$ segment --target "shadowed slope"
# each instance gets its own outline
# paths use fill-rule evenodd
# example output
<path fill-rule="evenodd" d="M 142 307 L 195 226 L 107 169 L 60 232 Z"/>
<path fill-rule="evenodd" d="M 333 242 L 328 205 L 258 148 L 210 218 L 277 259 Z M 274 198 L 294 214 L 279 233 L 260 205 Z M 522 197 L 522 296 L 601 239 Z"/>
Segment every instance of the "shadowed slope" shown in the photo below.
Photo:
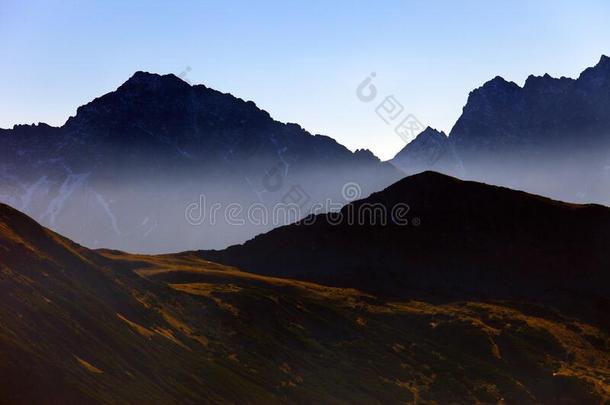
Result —
<path fill-rule="evenodd" d="M 359 288 L 374 292 L 402 296 L 417 294 L 466 297 L 498 296 L 538 298 L 553 291 L 571 290 L 576 294 L 609 297 L 610 241 L 610 209 L 601 206 L 568 204 L 525 193 L 479 183 L 463 181 L 433 172 L 426 172 L 403 179 L 382 191 L 343 207 L 340 219 L 323 214 L 299 223 L 279 228 L 226 250 L 200 252 L 204 257 L 260 274 L 289 277 L 339 286 Z M 400 225 L 392 216 L 392 208 L 405 203 L 410 208 L 404 217 L 409 223 Z M 383 208 L 376 217 L 373 208 Z"/>
<path fill-rule="evenodd" d="M 115 251 L 89 251 L 45 229 L 12 208 L 0 206 L 0 403 L 325 403 L 484 402 L 555 403 L 564 401 L 592 403 L 610 399 L 609 338 L 604 330 L 539 306 L 505 302 L 455 302 L 438 305 L 417 301 L 387 301 L 355 289 L 335 288 L 299 281 L 261 276 L 204 260 L 194 253 L 156 256 L 133 255 Z"/>
<path fill-rule="evenodd" d="M 169 305 L 158 304 L 167 291 L 154 285 L 98 254 L 81 247 L 42 227 L 26 216 L 7 206 L 0 204 L 0 354 L 0 402 L 17 403 L 142 402 L 182 402 L 237 400 L 236 390 L 249 384 L 221 366 L 210 361 L 205 354 L 205 341 L 179 320 L 175 310 Z M 258 395 L 257 387 L 251 386 L 252 396 Z M 146 299 L 158 305 L 147 304 Z"/>

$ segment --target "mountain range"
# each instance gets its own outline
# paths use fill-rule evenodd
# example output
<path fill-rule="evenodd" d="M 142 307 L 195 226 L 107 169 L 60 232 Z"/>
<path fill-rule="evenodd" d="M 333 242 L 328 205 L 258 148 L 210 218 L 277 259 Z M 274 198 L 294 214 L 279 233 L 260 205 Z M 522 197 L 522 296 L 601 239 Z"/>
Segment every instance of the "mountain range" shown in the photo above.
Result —
<path fill-rule="evenodd" d="M 269 209 L 280 202 L 297 203 L 304 214 L 315 203 L 329 199 L 342 204 L 341 187 L 347 182 L 356 182 L 364 193 L 370 193 L 400 178 L 401 172 L 388 163 L 381 163 L 370 151 L 360 150 L 353 153 L 327 136 L 310 134 L 298 125 L 277 122 L 254 104 L 200 85 L 191 86 L 175 76 L 138 72 L 116 90 L 78 108 L 76 115 L 59 128 L 44 125 L 24 125 L 1 131 L 0 200 L 28 213 L 53 229 L 92 247 L 110 247 L 142 252 L 167 252 L 202 247 L 221 247 L 241 241 L 273 227 L 272 223 L 254 225 L 251 220 L 237 227 L 223 217 L 209 218 L 211 204 L 238 204 L 245 209 L 258 203 Z M 203 203 L 190 218 L 184 218 L 189 205 Z M 295 194 L 302 197 L 293 202 Z"/>
<path fill-rule="evenodd" d="M 610 59 L 604 55 L 596 66 L 587 69 L 576 79 L 530 76 L 523 87 L 496 77 L 471 93 L 462 114 L 448 136 L 429 127 L 388 162 L 382 162 L 366 149 L 352 152 L 329 137 L 311 134 L 296 124 L 278 122 L 251 102 L 199 85 L 192 86 L 175 76 L 137 72 L 117 89 L 82 106 L 60 128 L 47 125 L 18 125 L 11 129 L 0 129 L 0 200 L 27 213 L 50 228 L 92 248 L 106 247 L 138 252 L 158 253 L 172 251 L 224 248 L 313 213 L 316 205 L 343 204 L 352 200 L 344 195 L 344 186 L 356 184 L 358 198 L 382 189 L 406 175 L 431 169 L 458 177 L 513 188 L 572 202 L 610 203 Z M 297 204 L 297 215 L 277 222 L 243 220 L 251 207 L 270 211 L 279 204 Z M 237 222 L 231 215 L 234 204 L 241 211 Z"/>
<path fill-rule="evenodd" d="M 0 203 L 0 400 L 7 403 L 205 403 L 336 403 L 603 403 L 610 400 L 610 336 L 608 332 L 608 239 L 610 209 L 601 206 L 568 204 L 529 194 L 427 172 L 404 179 L 365 199 L 351 202 L 338 213 L 319 214 L 223 251 L 201 251 L 151 256 L 125 253 L 117 250 L 91 250 L 45 228 L 21 212 Z M 350 212 L 363 213 L 355 223 L 347 221 Z"/>

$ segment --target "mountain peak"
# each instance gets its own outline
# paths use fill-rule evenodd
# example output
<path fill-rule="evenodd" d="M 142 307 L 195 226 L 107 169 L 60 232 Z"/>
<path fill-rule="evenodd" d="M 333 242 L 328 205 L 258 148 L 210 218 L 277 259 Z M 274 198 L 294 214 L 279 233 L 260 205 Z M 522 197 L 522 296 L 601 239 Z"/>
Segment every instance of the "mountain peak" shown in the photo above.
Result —
<path fill-rule="evenodd" d="M 496 76 L 496 77 L 488 81 L 478 88 L 477 88 L 470 93 L 466 106 L 464 108 L 464 113 L 469 109 L 477 110 L 488 104 L 492 100 L 496 102 L 504 103 L 506 100 L 511 98 L 521 90 L 520 86 L 513 82 L 509 82 L 500 76 Z"/>
<path fill-rule="evenodd" d="M 427 126 L 423 131 L 418 134 L 416 138 L 421 136 L 425 137 L 428 136 L 432 136 L 436 137 L 441 136 L 446 138 L 447 136 L 443 131 L 439 131 L 436 129 L 429 126 Z"/>
<path fill-rule="evenodd" d="M 566 91 L 568 87 L 574 83 L 574 79 L 564 77 L 558 78 L 553 77 L 546 72 L 543 76 L 539 76 L 531 75 L 527 78 L 523 87 L 524 90 L 528 90 L 541 91 L 544 93 L 556 93 Z"/>
<path fill-rule="evenodd" d="M 526 80 L 526 84 L 528 81 L 537 80 L 545 81 L 552 80 L 557 80 L 547 73 L 543 73 L 545 74 L 541 76 L 539 76 L 532 74 L 529 75 Z"/>
<path fill-rule="evenodd" d="M 448 181 L 452 182 L 459 181 L 457 178 L 441 173 L 431 170 L 427 170 L 420 173 L 409 176 L 401 180 L 411 181 L 417 179 L 422 179 L 426 181 L 436 180 L 439 181 Z"/>
<path fill-rule="evenodd" d="M 396 193 L 399 190 L 413 187 L 442 188 L 448 185 L 462 182 L 462 181 L 454 177 L 431 170 L 427 170 L 408 176 L 398 181 L 382 192 Z"/>
<path fill-rule="evenodd" d="M 595 66 L 587 68 L 581 73 L 579 77 L 579 81 L 583 81 L 590 84 L 594 86 L 600 86 L 608 82 L 608 79 L 610 79 L 610 58 L 605 55 L 601 55 L 599 62 Z"/>
<path fill-rule="evenodd" d="M 610 57 L 609 57 L 605 55 L 601 55 L 599 62 L 596 64 L 594 68 L 598 69 L 602 69 L 606 71 L 610 71 Z"/>
<path fill-rule="evenodd" d="M 500 76 L 496 76 L 496 77 L 488 81 L 480 88 L 488 90 L 490 89 L 493 91 L 513 91 L 521 89 L 519 85 L 512 81 L 509 81 Z"/>
<path fill-rule="evenodd" d="M 181 103 L 185 106 L 191 86 L 187 83 L 172 74 L 161 75 L 142 71 L 137 71 L 126 81 L 115 90 L 99 97 L 84 105 L 77 108 L 77 115 L 69 118 L 65 126 L 81 128 L 85 125 L 91 124 L 95 122 L 98 127 L 102 128 L 107 126 L 109 122 L 121 123 L 121 130 L 133 126 L 137 116 L 145 121 L 155 119 L 160 111 L 169 111 L 168 118 L 176 115 L 176 109 L 184 113 L 185 109 L 180 107 Z M 112 130 L 116 132 L 120 129 L 116 127 Z"/>
<path fill-rule="evenodd" d="M 169 74 L 161 75 L 156 73 L 152 73 L 144 71 L 136 71 L 128 80 L 119 87 L 119 89 L 124 88 L 142 87 L 149 89 L 156 89 L 165 86 L 171 86 L 190 87 L 190 85 L 173 74 Z"/>
<path fill-rule="evenodd" d="M 519 87 L 517 84 L 511 81 L 508 81 L 501 76 L 497 75 L 499 76 L 496 76 L 492 79 L 486 82 L 482 87 Z"/>
<path fill-rule="evenodd" d="M 373 152 L 368 149 L 362 148 L 364 149 L 356 149 L 354 152 L 354 156 L 358 158 L 359 159 L 377 162 L 381 161 L 380 160 Z"/>

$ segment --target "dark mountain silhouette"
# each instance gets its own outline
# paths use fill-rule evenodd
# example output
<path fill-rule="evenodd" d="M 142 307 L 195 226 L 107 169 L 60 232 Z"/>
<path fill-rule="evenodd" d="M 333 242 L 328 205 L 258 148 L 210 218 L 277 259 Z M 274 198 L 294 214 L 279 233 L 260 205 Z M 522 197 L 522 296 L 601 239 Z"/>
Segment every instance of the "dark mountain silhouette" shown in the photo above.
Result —
<path fill-rule="evenodd" d="M 610 273 L 610 209 L 596 205 L 574 205 L 504 188 L 460 180 L 434 172 L 424 172 L 406 178 L 365 199 L 353 202 L 342 208 L 340 215 L 322 214 L 302 222 L 279 228 L 239 245 L 220 251 L 201 251 L 203 257 L 259 274 L 288 277 L 336 286 L 357 288 L 379 294 L 402 297 L 426 296 L 462 298 L 500 297 L 538 300 L 559 293 L 563 297 L 583 297 L 608 305 Z M 409 207 L 395 215 L 392 207 Z"/>
<path fill-rule="evenodd" d="M 201 259 L 192 253 L 150 256 L 88 250 L 45 228 L 18 211 L 0 203 L 0 402 L 5 403 L 378 403 L 430 402 L 447 403 L 602 403 L 610 398 L 607 388 L 610 358 L 608 329 L 572 315 L 568 316 L 552 307 L 521 301 L 465 300 L 441 303 L 407 300 L 391 300 L 348 288 L 334 288 L 306 282 L 257 275 Z M 301 263 L 316 263 L 326 269 L 332 261 L 342 272 L 351 255 L 372 264 L 384 234 L 381 229 L 366 229 L 367 237 L 355 235 L 339 244 L 335 238 L 341 231 L 328 233 L 327 244 L 338 250 L 320 262 L 322 249 L 312 249 L 290 226 L 258 239 L 262 242 L 269 237 L 275 239 L 276 248 L 267 259 L 271 272 L 279 272 L 274 259 L 302 271 Z M 596 217 L 602 225 L 606 210 L 600 207 L 573 207 L 504 190 L 491 190 L 523 214 L 530 205 L 540 206 L 565 221 L 566 230 L 574 230 L 570 219 Z M 391 201 L 402 196 L 402 189 L 413 187 L 423 194 L 420 201 L 446 193 L 437 186 L 471 188 L 481 204 L 492 203 L 479 193 L 480 186 L 427 174 L 399 183 L 373 198 Z M 503 231 L 485 216 L 490 239 L 499 241 Z M 482 262 L 503 266 L 504 254 L 487 252 Z M 575 238 L 564 241 L 553 252 L 574 251 Z M 591 251 L 592 256 L 573 272 L 586 277 L 587 264 L 599 261 Z M 423 209 L 421 230 L 435 222 Z M 525 240 L 545 240 L 546 234 L 520 236 Z M 281 249 L 292 251 L 296 260 L 287 261 Z M 441 238 L 435 251 L 439 257 L 446 248 Z M 396 250 L 390 245 L 387 251 L 396 259 Z M 599 284 L 597 290 L 606 290 L 607 284 Z M 505 280 L 513 286 L 519 278 Z M 474 195 L 463 189 L 465 199 Z M 276 238 L 282 234 L 294 240 Z M 596 238 L 583 235 L 590 243 Z M 464 199 L 463 206 L 474 207 Z M 456 267 L 455 273 L 467 273 Z"/>
<path fill-rule="evenodd" d="M 365 193 L 370 193 L 400 178 L 399 171 L 387 163 L 382 163 L 368 151 L 351 152 L 330 137 L 310 134 L 298 125 L 280 123 L 254 104 L 200 85 L 192 86 L 174 76 L 137 72 L 119 88 L 83 106 L 58 129 L 45 124 L 16 126 L 10 130 L 0 130 L 0 199 L 32 215 L 46 225 L 91 247 L 118 247 L 129 250 L 151 252 L 181 250 L 203 246 L 218 247 L 244 240 L 272 227 L 268 224 L 236 226 L 227 223 L 221 212 L 212 228 L 209 219 L 202 225 L 192 227 L 185 218 L 185 210 L 191 203 L 200 203 L 203 194 L 209 207 L 214 202 L 239 204 L 246 208 L 254 203 L 269 207 L 288 199 L 292 187 L 298 187 L 304 197 L 299 203 L 304 214 L 315 203 L 330 199 L 343 203 L 341 192 L 344 182 L 357 182 Z"/>
<path fill-rule="evenodd" d="M 409 144 L 391 161 L 409 174 L 430 169 L 462 177 L 506 186 L 573 202 L 596 202 L 610 205 L 610 58 L 602 56 L 598 64 L 583 71 L 577 79 L 553 78 L 547 74 L 543 76 L 530 76 L 522 87 L 498 76 L 471 92 L 462 113 L 446 140 L 422 149 L 416 140 Z M 443 159 L 452 163 L 438 166 Z"/>

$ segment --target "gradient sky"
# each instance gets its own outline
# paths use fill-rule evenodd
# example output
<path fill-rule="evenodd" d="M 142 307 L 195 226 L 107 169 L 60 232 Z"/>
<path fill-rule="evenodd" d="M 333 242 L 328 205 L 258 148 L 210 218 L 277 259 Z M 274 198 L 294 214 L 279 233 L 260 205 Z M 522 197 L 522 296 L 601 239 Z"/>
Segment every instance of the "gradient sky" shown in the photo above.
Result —
<path fill-rule="evenodd" d="M 498 74 L 521 85 L 529 74 L 576 77 L 583 69 L 596 63 L 601 54 L 610 54 L 610 1 L 463 1 L 382 1 L 231 1 L 165 2 L 0 0 L 0 127 L 8 128 L 17 123 L 44 122 L 59 126 L 83 104 L 119 86 L 137 70 L 179 74 L 190 67 L 185 79 L 254 101 L 281 122 L 297 122 L 312 133 L 328 134 L 351 149 L 368 148 L 382 158 L 391 158 L 405 143 L 375 114 L 375 103 L 390 94 L 423 123 L 448 132 L 461 112 L 470 91 Z M 365 104 L 356 97 L 356 87 L 373 71 L 380 99 Z"/>

